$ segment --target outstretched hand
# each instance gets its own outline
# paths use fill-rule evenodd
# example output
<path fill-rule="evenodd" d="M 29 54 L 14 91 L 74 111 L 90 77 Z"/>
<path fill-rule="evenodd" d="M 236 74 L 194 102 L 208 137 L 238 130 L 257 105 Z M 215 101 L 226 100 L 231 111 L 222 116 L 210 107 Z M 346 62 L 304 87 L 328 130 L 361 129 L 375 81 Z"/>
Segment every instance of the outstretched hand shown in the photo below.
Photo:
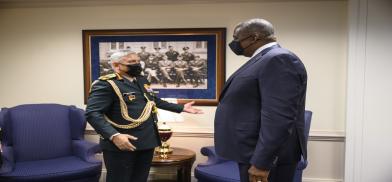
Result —
<path fill-rule="evenodd" d="M 193 107 L 193 104 L 196 102 L 194 101 L 190 102 L 189 102 L 184 105 L 183 113 L 184 112 L 185 112 L 193 114 L 203 114 L 202 110 L 200 109 L 196 109 L 198 108 Z"/>

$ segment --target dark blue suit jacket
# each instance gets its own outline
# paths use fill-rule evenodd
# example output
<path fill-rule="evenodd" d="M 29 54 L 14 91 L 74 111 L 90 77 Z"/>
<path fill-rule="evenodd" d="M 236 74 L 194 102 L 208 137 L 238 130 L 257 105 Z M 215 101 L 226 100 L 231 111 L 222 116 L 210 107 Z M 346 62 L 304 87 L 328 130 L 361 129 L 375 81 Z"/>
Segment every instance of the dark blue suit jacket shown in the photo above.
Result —
<path fill-rule="evenodd" d="M 306 145 L 304 133 L 304 121 L 305 99 L 307 80 L 307 74 L 304 66 L 300 59 L 291 52 L 277 45 L 264 50 L 251 59 L 233 74 L 226 83 L 221 94 L 220 101 L 216 111 L 215 120 L 215 148 L 217 153 L 222 157 L 236 161 L 241 163 L 252 164 L 261 169 L 269 169 L 278 164 L 287 163 L 287 164 L 299 161 L 301 153 L 306 160 Z"/>

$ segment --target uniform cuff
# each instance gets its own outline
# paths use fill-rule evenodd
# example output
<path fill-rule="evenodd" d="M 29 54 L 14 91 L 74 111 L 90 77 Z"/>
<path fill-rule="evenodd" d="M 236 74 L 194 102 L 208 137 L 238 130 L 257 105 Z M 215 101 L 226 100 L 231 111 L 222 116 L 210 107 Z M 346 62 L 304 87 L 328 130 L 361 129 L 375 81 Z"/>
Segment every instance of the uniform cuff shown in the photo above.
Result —
<path fill-rule="evenodd" d="M 111 142 L 113 138 L 114 137 L 118 135 L 120 135 L 120 133 L 116 133 L 114 134 L 111 136 L 109 137 L 111 138 L 109 138 Z"/>

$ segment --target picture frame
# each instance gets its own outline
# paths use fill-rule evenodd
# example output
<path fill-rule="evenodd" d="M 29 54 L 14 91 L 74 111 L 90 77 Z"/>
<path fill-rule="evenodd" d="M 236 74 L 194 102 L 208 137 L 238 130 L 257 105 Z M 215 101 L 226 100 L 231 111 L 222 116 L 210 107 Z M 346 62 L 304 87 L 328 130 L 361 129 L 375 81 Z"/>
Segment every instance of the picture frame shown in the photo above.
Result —
<path fill-rule="evenodd" d="M 82 30 L 83 42 L 84 87 L 84 101 L 87 102 L 91 85 L 95 79 L 96 80 L 103 75 L 113 73 L 110 64 L 110 55 L 116 52 L 134 52 L 139 55 L 141 64 L 143 69 L 142 73 L 151 83 L 151 88 L 156 92 L 158 97 L 163 98 L 176 98 L 178 103 L 182 104 L 191 101 L 195 101 L 195 105 L 208 106 L 213 106 L 217 105 L 219 101 L 219 97 L 225 81 L 225 66 L 226 28 L 176 28 L 174 29 L 128 29 L 106 30 Z"/>

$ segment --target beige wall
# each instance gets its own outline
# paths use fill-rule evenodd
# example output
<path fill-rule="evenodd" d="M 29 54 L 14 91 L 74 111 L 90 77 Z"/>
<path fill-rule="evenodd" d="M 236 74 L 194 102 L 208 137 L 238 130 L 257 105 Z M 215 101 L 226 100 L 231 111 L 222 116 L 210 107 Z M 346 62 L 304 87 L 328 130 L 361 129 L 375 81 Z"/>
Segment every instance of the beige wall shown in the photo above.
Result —
<path fill-rule="evenodd" d="M 282 46 L 287 48 L 298 54 L 302 59 L 307 68 L 309 78 L 306 107 L 314 112 L 312 127 L 312 135 L 344 135 L 345 101 L 347 38 L 347 3 L 343 1 L 299 1 L 297 2 L 260 3 L 214 4 L 113 6 L 99 7 L 32 8 L 24 9 L 0 9 L 0 107 L 9 107 L 26 103 L 33 103 L 50 102 L 75 105 L 84 109 L 83 95 L 82 29 L 122 29 L 145 28 L 180 28 L 203 27 L 227 27 L 227 42 L 231 41 L 231 34 L 234 27 L 237 23 L 246 19 L 256 17 L 262 17 L 271 21 L 275 26 L 278 39 Z M 171 124 L 177 132 L 209 133 L 213 132 L 213 120 L 215 107 L 202 107 L 206 114 L 196 116 L 184 114 L 185 122 Z M 248 59 L 235 56 L 227 47 L 226 60 L 226 79 Z M 192 146 L 196 151 L 203 145 L 212 144 L 212 139 L 200 139 L 194 137 L 189 140 L 173 139 L 173 145 L 186 146 L 191 147 L 188 143 L 196 143 Z M 342 147 L 332 147 L 334 153 L 343 153 Z M 340 174 L 330 173 L 328 178 L 341 178 Z M 331 168 L 341 164 L 333 161 Z M 321 169 L 321 161 L 319 166 L 314 166 L 315 170 Z"/>

